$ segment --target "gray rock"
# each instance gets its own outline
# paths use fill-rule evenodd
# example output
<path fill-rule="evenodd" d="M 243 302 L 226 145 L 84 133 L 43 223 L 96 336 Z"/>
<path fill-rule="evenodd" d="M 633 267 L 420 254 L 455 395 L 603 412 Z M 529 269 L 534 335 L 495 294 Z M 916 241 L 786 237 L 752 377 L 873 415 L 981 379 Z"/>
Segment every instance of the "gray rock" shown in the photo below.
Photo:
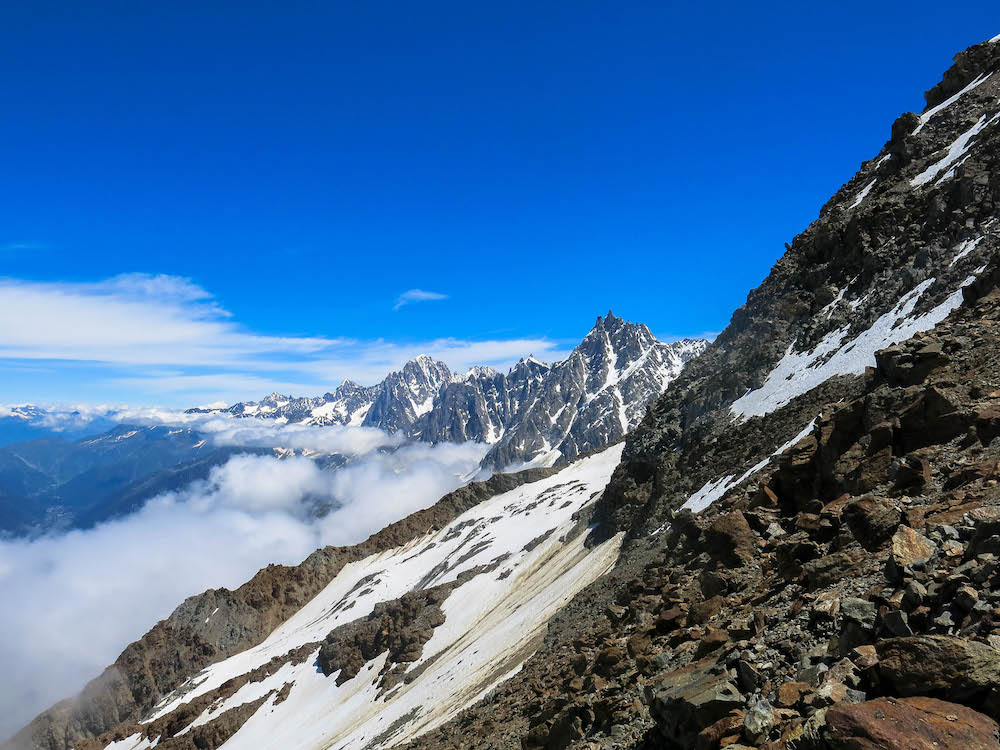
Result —
<path fill-rule="evenodd" d="M 755 702 L 745 714 L 743 725 L 745 738 L 754 745 L 759 744 L 765 739 L 775 723 L 775 716 L 771 705 L 765 698 Z"/>
<path fill-rule="evenodd" d="M 869 629 L 874 626 L 877 612 L 875 604 L 869 601 L 857 598 L 843 598 L 840 604 L 840 613 L 844 618 L 855 622 Z"/>
<path fill-rule="evenodd" d="M 694 739 L 701 730 L 722 718 L 735 708 L 743 708 L 744 697 L 730 681 L 727 673 L 713 673 L 714 664 L 701 662 L 674 671 L 663 676 L 646 688 L 647 697 L 652 715 L 664 736 L 673 741 L 686 746 L 693 745 Z"/>

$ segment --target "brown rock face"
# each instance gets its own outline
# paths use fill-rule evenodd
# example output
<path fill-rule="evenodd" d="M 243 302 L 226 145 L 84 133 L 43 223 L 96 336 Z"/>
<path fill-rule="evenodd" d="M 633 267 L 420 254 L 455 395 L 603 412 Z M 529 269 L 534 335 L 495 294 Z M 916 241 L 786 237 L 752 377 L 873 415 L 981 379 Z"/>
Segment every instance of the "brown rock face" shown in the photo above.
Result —
<path fill-rule="evenodd" d="M 841 703 L 827 710 L 822 747 L 829 750 L 993 750 L 1000 746 L 1000 735 L 996 722 L 980 713 L 963 706 L 935 699 L 922 697 L 898 699 L 883 698 L 856 704 Z"/>

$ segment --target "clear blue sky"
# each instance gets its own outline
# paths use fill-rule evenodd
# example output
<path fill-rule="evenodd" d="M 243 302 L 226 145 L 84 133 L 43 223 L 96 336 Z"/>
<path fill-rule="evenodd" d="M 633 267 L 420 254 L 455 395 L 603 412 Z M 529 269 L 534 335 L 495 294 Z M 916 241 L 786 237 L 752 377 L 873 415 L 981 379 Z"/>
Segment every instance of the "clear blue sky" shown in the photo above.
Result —
<path fill-rule="evenodd" d="M 51 3 L 9 4 L 0 33 L 5 114 L 0 120 L 0 268 L 10 313 L 37 303 L 53 313 L 37 350 L 24 340 L 0 363 L 0 400 L 138 400 L 183 403 L 192 398 L 251 396 L 270 383 L 316 389 L 349 374 L 364 378 L 424 342 L 453 337 L 459 362 L 510 358 L 520 342 L 556 351 L 581 336 L 608 307 L 666 337 L 717 331 L 829 196 L 884 144 L 896 115 L 923 107 L 922 92 L 938 81 L 956 51 L 1000 33 L 995 4 L 976 1 L 951 14 L 932 2 L 891 3 L 429 2 Z M 263 370 L 236 356 L 219 362 L 200 355 L 108 359 L 98 333 L 76 346 L 58 337 L 88 317 L 73 306 L 48 305 L 46 296 L 109 299 L 123 293 L 186 315 L 237 336 L 353 339 L 309 371 L 275 364 L 300 357 L 270 345 L 242 356 L 269 361 Z M 162 278 L 153 291 L 108 279 L 127 273 L 187 278 L 190 284 Z M 448 297 L 397 306 L 399 295 L 414 288 Z M 354 346 L 369 368 L 351 368 Z"/>

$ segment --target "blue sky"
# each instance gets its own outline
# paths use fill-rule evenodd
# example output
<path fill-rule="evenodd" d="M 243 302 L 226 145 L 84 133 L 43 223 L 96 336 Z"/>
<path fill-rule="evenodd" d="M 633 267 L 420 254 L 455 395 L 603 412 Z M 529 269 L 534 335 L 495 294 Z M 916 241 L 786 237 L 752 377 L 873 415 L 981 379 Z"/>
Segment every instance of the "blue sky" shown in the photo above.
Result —
<path fill-rule="evenodd" d="M 956 51 L 1000 33 L 1000 18 L 992 4 L 970 3 L 952 14 L 929 2 L 810 4 L 546 2 L 48 3 L 43 1 L 5 8 L 0 79 L 7 107 L 0 128 L 0 402 L 60 400 L 176 404 L 254 397 L 273 388 L 318 394 L 346 377 L 371 381 L 409 355 L 428 349 L 458 368 L 480 361 L 504 363 L 524 353 L 556 358 L 610 308 L 666 337 L 718 331 L 828 197 L 882 146 L 898 113 L 923 108 L 922 92 L 938 81 Z"/>

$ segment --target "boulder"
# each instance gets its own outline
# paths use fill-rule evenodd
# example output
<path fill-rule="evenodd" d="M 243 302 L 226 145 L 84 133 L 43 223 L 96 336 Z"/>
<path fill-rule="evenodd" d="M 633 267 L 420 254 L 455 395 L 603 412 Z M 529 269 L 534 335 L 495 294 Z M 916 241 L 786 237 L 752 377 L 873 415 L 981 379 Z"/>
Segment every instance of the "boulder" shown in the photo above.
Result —
<path fill-rule="evenodd" d="M 725 603 L 724 597 L 717 595 L 709 599 L 698 602 L 691 606 L 689 614 L 688 621 L 693 624 L 704 624 L 718 615 L 721 611 Z"/>
<path fill-rule="evenodd" d="M 841 600 L 840 607 L 840 613 L 846 619 L 854 621 L 867 628 L 873 627 L 876 620 L 877 610 L 875 604 L 864 599 L 848 597 Z"/>
<path fill-rule="evenodd" d="M 743 717 L 742 712 L 736 711 L 702 730 L 698 735 L 695 746 L 696 750 L 717 750 L 725 739 L 727 748 L 732 744 L 732 740 L 738 740 L 742 731 L 743 723 Z"/>
<path fill-rule="evenodd" d="M 715 659 L 707 659 L 670 672 L 656 679 L 645 689 L 653 718 L 666 738 L 685 747 L 694 745 L 698 732 L 725 717 L 734 709 L 742 709 L 744 698 L 730 681 L 727 672 L 714 673 Z"/>
<path fill-rule="evenodd" d="M 720 516 L 714 520 L 706 531 L 706 542 L 708 550 L 716 559 L 723 560 L 734 566 L 740 566 L 750 563 L 757 555 L 757 545 L 756 538 L 744 515 L 738 509 Z"/>
<path fill-rule="evenodd" d="M 730 639 L 728 631 L 723 628 L 719 628 L 709 627 L 699 642 L 696 652 L 696 656 L 701 656 L 716 650 L 729 643 Z"/>
<path fill-rule="evenodd" d="M 856 550 L 843 550 L 805 563 L 801 568 L 811 589 L 818 589 L 829 586 L 843 579 L 848 573 L 862 558 L 861 553 Z"/>
<path fill-rule="evenodd" d="M 812 686 L 808 683 L 796 681 L 792 681 L 784 683 L 778 687 L 777 694 L 777 705 L 781 707 L 790 708 L 795 706 L 801 702 L 804 696 L 810 695 L 813 691 Z"/>
<path fill-rule="evenodd" d="M 996 722 L 984 715 L 961 705 L 925 697 L 900 699 L 882 698 L 860 703 L 839 703 L 828 709 L 825 716 L 825 726 L 821 729 L 822 749 L 829 750 L 994 750 L 1000 746 L 1000 735 Z"/>
<path fill-rule="evenodd" d="M 771 704 L 766 700 L 762 699 L 754 703 L 745 714 L 743 721 L 743 734 L 749 743 L 756 745 L 765 739 L 775 724 L 775 716 Z"/>
<path fill-rule="evenodd" d="M 983 643 L 948 636 L 933 635 L 891 638 L 877 643 L 879 677 L 892 691 L 901 696 L 926 695 L 943 697 L 971 705 L 980 705 L 992 691 L 1000 686 L 1000 652 Z"/>
<path fill-rule="evenodd" d="M 892 535 L 892 559 L 897 568 L 904 569 L 925 564 L 931 559 L 936 551 L 936 547 L 931 540 L 909 527 L 902 526 Z"/>
<path fill-rule="evenodd" d="M 901 521 L 902 515 L 898 507 L 893 501 L 881 497 L 865 496 L 851 503 L 843 510 L 842 517 L 853 535 L 867 551 L 876 551 L 891 537 Z"/>

